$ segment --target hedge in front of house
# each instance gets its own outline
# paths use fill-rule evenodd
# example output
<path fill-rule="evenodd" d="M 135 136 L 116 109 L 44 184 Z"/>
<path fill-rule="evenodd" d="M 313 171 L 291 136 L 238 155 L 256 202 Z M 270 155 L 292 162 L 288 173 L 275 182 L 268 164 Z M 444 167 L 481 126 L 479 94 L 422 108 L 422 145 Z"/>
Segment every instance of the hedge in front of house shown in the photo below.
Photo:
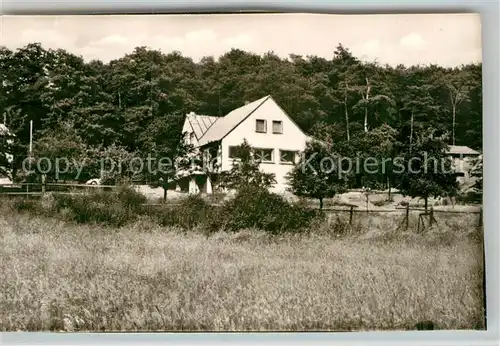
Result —
<path fill-rule="evenodd" d="M 308 228 L 312 221 L 321 216 L 320 212 L 309 208 L 300 204 L 293 204 L 287 201 L 282 196 L 269 192 L 266 188 L 251 187 L 240 190 L 233 200 L 227 201 L 219 208 L 213 210 L 214 214 L 211 218 L 208 218 L 206 226 L 211 231 L 223 230 L 228 231 L 236 231 L 251 228 L 259 229 L 274 234 L 286 232 L 299 232 Z"/>

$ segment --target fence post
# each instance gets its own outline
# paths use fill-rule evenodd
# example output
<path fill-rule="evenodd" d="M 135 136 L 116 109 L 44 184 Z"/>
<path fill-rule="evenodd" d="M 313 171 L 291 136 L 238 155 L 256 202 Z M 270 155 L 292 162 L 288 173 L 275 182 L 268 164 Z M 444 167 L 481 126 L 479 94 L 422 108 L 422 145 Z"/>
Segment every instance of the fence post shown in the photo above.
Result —
<path fill-rule="evenodd" d="M 431 205 L 429 216 L 429 225 L 432 226 L 434 219 L 434 213 L 433 208 Z"/>
<path fill-rule="evenodd" d="M 409 227 L 409 204 L 407 204 L 406 207 L 406 213 L 405 220 L 406 224 L 405 226 L 407 231 Z"/>
<path fill-rule="evenodd" d="M 353 212 L 354 208 L 352 205 L 350 208 L 350 211 L 349 224 L 352 225 L 353 216 Z"/>
<path fill-rule="evenodd" d="M 41 179 L 42 180 L 41 189 L 42 197 L 45 193 L 46 191 L 46 175 L 44 174 L 42 174 Z"/>
<path fill-rule="evenodd" d="M 483 225 L 483 208 L 481 205 L 479 215 L 478 226 L 480 229 Z"/>

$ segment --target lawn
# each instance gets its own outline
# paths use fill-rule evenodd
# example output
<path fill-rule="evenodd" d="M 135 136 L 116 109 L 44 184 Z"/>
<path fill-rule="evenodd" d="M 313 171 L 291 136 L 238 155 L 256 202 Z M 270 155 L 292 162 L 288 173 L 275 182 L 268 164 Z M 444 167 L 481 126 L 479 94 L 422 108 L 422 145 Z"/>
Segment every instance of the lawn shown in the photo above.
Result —
<path fill-rule="evenodd" d="M 246 231 L 234 234 L 217 233 L 208 237 L 196 232 L 184 233 L 162 228 L 144 220 L 118 230 L 92 225 L 76 225 L 51 218 L 3 214 L 0 220 L 0 331 L 37 331 L 41 330 L 90 331 L 213 330 L 340 330 L 413 329 L 417 322 L 430 319 L 441 329 L 484 329 L 482 291 L 482 249 L 480 243 L 462 232 L 456 232 L 453 239 L 445 242 L 430 234 L 391 238 L 372 235 L 335 237 L 313 233 L 306 236 L 271 237 L 261 232 Z"/>

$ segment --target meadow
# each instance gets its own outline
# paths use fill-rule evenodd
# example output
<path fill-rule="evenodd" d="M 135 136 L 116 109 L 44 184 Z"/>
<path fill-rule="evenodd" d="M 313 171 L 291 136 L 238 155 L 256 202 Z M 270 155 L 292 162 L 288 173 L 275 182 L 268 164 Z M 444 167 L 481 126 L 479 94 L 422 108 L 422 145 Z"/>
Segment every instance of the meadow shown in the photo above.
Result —
<path fill-rule="evenodd" d="M 161 226 L 146 217 L 140 217 L 132 223 L 116 228 L 94 224 L 79 224 L 58 218 L 22 213 L 3 208 L 0 216 L 0 331 L 174 331 L 327 330 L 410 330 L 420 321 L 431 320 L 440 329 L 484 329 L 482 278 L 482 246 L 476 230 L 445 226 L 418 234 L 412 231 L 394 233 L 384 230 L 386 225 L 341 236 L 318 230 L 302 233 L 274 235 L 251 229 L 234 232 L 217 232 L 209 234 Z"/>

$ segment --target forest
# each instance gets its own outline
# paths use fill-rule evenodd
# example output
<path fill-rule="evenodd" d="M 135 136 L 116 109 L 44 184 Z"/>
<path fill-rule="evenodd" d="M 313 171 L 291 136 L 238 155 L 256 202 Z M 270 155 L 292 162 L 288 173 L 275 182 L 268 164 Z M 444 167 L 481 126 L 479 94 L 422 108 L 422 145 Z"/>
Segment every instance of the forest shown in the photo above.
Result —
<path fill-rule="evenodd" d="M 432 128 L 447 138 L 447 144 L 466 145 L 477 150 L 482 149 L 482 64 L 472 64 L 451 68 L 434 65 L 420 66 L 392 66 L 360 60 L 341 44 L 332 48 L 331 59 L 314 56 L 291 55 L 284 59 L 271 52 L 261 55 L 234 49 L 219 57 L 206 57 L 196 62 L 176 51 L 168 53 L 139 46 L 131 53 L 107 63 L 98 60 L 88 61 L 63 49 L 45 49 L 40 43 L 33 43 L 14 51 L 0 46 L 0 112 L 6 125 L 16 137 L 10 150 L 14 155 L 13 172 L 19 171 L 28 153 L 31 121 L 33 121 L 33 139 L 39 154 L 73 156 L 83 150 L 120 155 L 174 152 L 179 144 L 185 115 L 192 111 L 198 114 L 223 116 L 235 108 L 270 94 L 306 133 L 327 143 L 341 143 L 368 150 L 360 140 L 373 131 L 379 135 L 395 133 L 397 138 L 410 140 L 419 128 Z"/>

